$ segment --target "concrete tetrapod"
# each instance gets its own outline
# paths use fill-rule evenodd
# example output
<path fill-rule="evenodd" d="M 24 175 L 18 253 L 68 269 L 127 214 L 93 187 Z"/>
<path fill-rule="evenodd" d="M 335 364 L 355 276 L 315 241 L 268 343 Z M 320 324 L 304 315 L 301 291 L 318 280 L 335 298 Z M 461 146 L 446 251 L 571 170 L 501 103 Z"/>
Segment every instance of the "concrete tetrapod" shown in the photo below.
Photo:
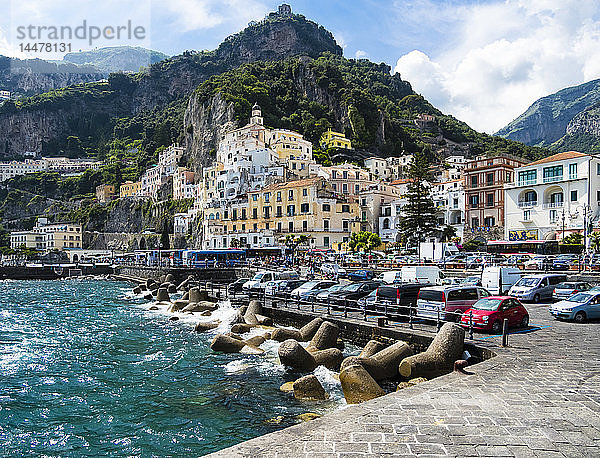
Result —
<path fill-rule="evenodd" d="M 300 378 L 293 383 L 293 392 L 296 399 L 303 400 L 312 400 L 316 401 L 328 399 L 329 396 L 326 392 L 316 376 L 312 374 Z"/>
<path fill-rule="evenodd" d="M 320 326 L 308 345 L 307 350 L 311 352 L 337 347 L 337 341 L 339 333 L 339 326 L 325 320 Z"/>
<path fill-rule="evenodd" d="M 405 342 L 399 341 L 369 357 L 352 356 L 347 358 L 342 362 L 341 369 L 357 364 L 362 366 L 375 380 L 382 380 L 392 378 L 398 375 L 398 366 L 404 359 L 412 354 L 412 348 Z"/>
<path fill-rule="evenodd" d="M 220 325 L 220 321 L 214 321 L 210 322 L 201 322 L 197 323 L 194 329 L 196 333 L 200 333 L 208 331 L 216 328 Z"/>
<path fill-rule="evenodd" d="M 277 341 L 282 342 L 288 339 L 293 339 L 299 341 L 307 341 L 311 339 L 315 334 L 323 322 L 323 318 L 317 317 L 312 320 L 300 329 L 278 328 L 274 330 L 272 335 L 272 339 Z"/>
<path fill-rule="evenodd" d="M 258 325 L 259 321 L 256 315 L 260 315 L 262 311 L 262 306 L 259 300 L 251 300 L 244 314 L 244 323 L 251 325 Z"/>
<path fill-rule="evenodd" d="M 318 366 L 322 365 L 331 370 L 338 371 L 343 357 L 341 350 L 334 348 L 318 351 L 310 353 L 296 341 L 292 339 L 288 339 L 279 346 L 278 353 L 280 361 L 283 365 L 302 372 L 311 372 Z"/>
<path fill-rule="evenodd" d="M 345 367 L 340 373 L 340 380 L 344 396 L 348 404 L 356 404 L 376 398 L 385 395 L 385 392 L 364 368 L 361 365 L 355 364 Z"/>
<path fill-rule="evenodd" d="M 361 357 L 369 357 L 382 350 L 385 348 L 385 344 L 375 340 L 370 340 L 364 347 L 361 352 L 358 356 Z"/>
<path fill-rule="evenodd" d="M 196 288 L 191 288 L 189 291 L 188 299 L 190 303 L 195 303 L 208 300 L 208 292 L 195 287 Z"/>
<path fill-rule="evenodd" d="M 170 302 L 170 297 L 167 291 L 167 289 L 163 288 L 159 288 L 156 296 L 156 300 L 159 302 Z"/>
<path fill-rule="evenodd" d="M 451 372 L 455 361 L 461 359 L 464 347 L 465 330 L 460 326 L 453 323 L 445 323 L 431 343 L 426 351 L 406 358 L 402 360 L 399 366 L 399 372 L 403 377 L 410 378 L 424 377 L 430 379 Z"/>
<path fill-rule="evenodd" d="M 263 350 L 245 341 L 223 334 L 218 334 L 213 339 L 210 346 L 211 349 L 216 352 L 233 353 L 242 352 L 240 353 L 257 354 L 261 354 L 265 352 Z"/>

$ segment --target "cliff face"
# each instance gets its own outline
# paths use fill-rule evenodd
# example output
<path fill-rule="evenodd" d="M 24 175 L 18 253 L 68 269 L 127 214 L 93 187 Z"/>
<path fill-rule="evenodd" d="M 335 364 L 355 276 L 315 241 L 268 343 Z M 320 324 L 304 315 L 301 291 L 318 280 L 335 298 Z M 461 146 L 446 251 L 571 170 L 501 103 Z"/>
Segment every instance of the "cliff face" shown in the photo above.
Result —
<path fill-rule="evenodd" d="M 567 135 L 573 135 L 583 133 L 600 137 L 600 103 L 585 110 L 574 117 L 567 126 L 566 131 Z"/>
<path fill-rule="evenodd" d="M 562 137 L 566 134 L 568 124 L 576 115 L 600 100 L 600 80 L 595 80 L 578 86 L 567 88 L 545 97 L 539 99 L 527 109 L 528 110 L 495 134 L 513 140 L 520 141 L 529 145 L 548 146 Z"/>
<path fill-rule="evenodd" d="M 198 95 L 194 94 L 190 97 L 184 118 L 184 124 L 186 128 L 186 155 L 190 159 L 195 171 L 199 172 L 201 168 L 211 163 L 216 158 L 216 149 L 220 138 L 229 130 L 235 126 L 233 104 L 225 101 L 220 93 L 216 95 L 204 106 L 198 99 Z"/>

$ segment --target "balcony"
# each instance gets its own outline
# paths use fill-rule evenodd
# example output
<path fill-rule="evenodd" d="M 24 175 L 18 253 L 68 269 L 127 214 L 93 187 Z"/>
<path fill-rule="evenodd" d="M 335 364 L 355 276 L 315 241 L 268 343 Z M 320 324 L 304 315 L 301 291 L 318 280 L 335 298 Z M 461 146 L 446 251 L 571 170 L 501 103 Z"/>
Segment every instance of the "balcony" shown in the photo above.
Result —
<path fill-rule="evenodd" d="M 536 185 L 537 183 L 537 179 L 530 179 L 526 180 L 519 180 L 517 184 L 517 186 L 529 186 Z"/>
<path fill-rule="evenodd" d="M 564 206 L 564 202 L 549 202 L 551 203 L 547 203 L 543 204 L 543 208 L 546 209 L 562 208 Z"/>
<path fill-rule="evenodd" d="M 529 208 L 534 207 L 538 205 L 538 202 L 536 201 L 521 201 L 519 202 L 518 203 L 518 207 L 521 208 Z"/>
<path fill-rule="evenodd" d="M 543 178 L 543 182 L 545 183 L 549 183 L 561 181 L 563 180 L 563 175 L 557 175 L 559 176 L 545 177 Z"/>
<path fill-rule="evenodd" d="M 569 180 L 576 180 L 578 177 L 577 173 L 571 173 L 573 174 L 569 174 Z"/>

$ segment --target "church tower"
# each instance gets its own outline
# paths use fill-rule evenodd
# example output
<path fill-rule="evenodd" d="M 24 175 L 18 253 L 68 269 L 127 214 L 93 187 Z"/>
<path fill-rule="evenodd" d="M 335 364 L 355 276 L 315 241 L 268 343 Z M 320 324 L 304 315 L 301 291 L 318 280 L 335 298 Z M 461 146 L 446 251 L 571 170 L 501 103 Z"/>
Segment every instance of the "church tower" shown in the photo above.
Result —
<path fill-rule="evenodd" d="M 261 109 L 260 107 L 256 102 L 252 108 L 252 115 L 250 119 L 250 123 L 251 125 L 256 124 L 263 125 L 263 119 Z"/>

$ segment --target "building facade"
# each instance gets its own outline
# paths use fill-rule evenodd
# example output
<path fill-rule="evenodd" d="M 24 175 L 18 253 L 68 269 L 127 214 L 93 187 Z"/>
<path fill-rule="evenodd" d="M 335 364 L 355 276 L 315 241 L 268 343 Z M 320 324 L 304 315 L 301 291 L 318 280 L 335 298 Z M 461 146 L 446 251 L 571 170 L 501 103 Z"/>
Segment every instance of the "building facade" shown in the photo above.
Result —
<path fill-rule="evenodd" d="M 572 151 L 554 155 L 528 164 L 515 169 L 514 181 L 505 185 L 506 205 L 505 213 L 506 217 L 505 240 L 560 240 L 572 233 L 583 233 L 585 222 L 589 228 L 598 226 L 598 203 L 600 199 L 600 159 L 578 152 Z"/>
<path fill-rule="evenodd" d="M 468 162 L 464 170 L 465 184 L 465 239 L 478 238 L 482 240 L 503 239 L 505 222 L 504 213 L 504 184 L 512 182 L 515 168 L 525 165 L 525 160 L 506 155 L 499 155 L 494 157 L 479 157 L 472 161 Z"/>
<path fill-rule="evenodd" d="M 329 129 L 324 133 L 322 135 L 320 141 L 320 145 L 322 149 L 335 148 L 352 149 L 351 140 L 347 139 L 343 133 L 336 132 Z"/>
<path fill-rule="evenodd" d="M 142 184 L 141 181 L 131 182 L 133 181 L 127 181 L 120 185 L 119 192 L 119 198 L 130 198 L 137 197 L 141 195 Z"/>
<path fill-rule="evenodd" d="M 96 197 L 97 201 L 101 203 L 105 203 L 109 202 L 116 197 L 115 191 L 115 187 L 113 185 L 103 184 L 96 187 Z"/>

